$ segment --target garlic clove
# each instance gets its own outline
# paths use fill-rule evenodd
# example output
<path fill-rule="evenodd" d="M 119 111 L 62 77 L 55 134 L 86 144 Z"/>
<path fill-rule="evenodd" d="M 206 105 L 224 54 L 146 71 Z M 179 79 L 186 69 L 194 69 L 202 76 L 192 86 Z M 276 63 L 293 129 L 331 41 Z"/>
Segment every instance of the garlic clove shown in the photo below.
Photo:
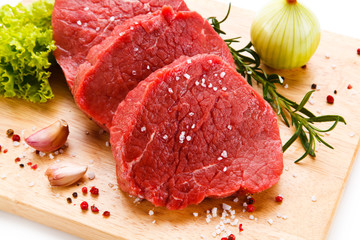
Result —
<path fill-rule="evenodd" d="M 55 186 L 68 186 L 74 183 L 75 183 L 83 177 L 86 172 L 88 168 L 87 166 L 81 166 L 76 164 L 68 163 L 56 163 L 52 165 L 46 170 L 45 174 L 48 178 L 50 185 Z"/>
<path fill-rule="evenodd" d="M 44 152 L 50 152 L 54 151 L 58 149 L 64 145 L 68 137 L 69 133 L 69 128 L 67 122 L 64 120 L 59 120 L 45 128 L 42 129 L 34 133 L 25 139 L 25 142 L 30 146 L 36 149 L 37 150 Z"/>

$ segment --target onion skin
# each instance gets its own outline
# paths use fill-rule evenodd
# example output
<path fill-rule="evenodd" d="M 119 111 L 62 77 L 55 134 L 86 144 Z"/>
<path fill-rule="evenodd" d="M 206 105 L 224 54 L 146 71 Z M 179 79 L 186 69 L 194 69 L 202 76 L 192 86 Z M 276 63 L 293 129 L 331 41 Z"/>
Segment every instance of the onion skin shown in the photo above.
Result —
<path fill-rule="evenodd" d="M 315 15 L 308 9 L 296 1 L 282 0 L 273 0 L 270 4 L 260 11 L 253 22 L 251 28 L 251 40 L 254 46 L 255 50 L 259 55 L 264 64 L 276 69 L 290 69 L 300 67 L 306 64 L 315 52 L 320 42 L 320 25 Z"/>

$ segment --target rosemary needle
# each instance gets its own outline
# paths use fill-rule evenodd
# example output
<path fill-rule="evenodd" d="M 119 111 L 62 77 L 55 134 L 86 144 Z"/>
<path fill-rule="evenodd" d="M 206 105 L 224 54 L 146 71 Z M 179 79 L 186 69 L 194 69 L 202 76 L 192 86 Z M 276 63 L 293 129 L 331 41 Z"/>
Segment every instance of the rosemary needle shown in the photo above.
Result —
<path fill-rule="evenodd" d="M 230 45 L 233 43 L 238 42 L 239 37 L 235 38 L 227 39 L 223 40 L 226 42 L 236 64 L 237 70 L 247 81 L 251 86 L 254 80 L 257 84 L 262 86 L 263 97 L 272 107 L 288 127 L 294 126 L 296 130 L 292 137 L 283 145 L 282 149 L 284 153 L 297 139 L 299 139 L 305 151 L 303 155 L 298 158 L 295 162 L 296 163 L 302 160 L 309 155 L 315 158 L 316 141 L 319 142 L 332 149 L 334 148 L 324 140 L 322 133 L 328 132 L 334 129 L 339 122 L 346 124 L 344 118 L 338 115 L 329 115 L 317 116 L 310 111 L 305 106 L 314 91 L 307 92 L 299 104 L 285 97 L 277 92 L 276 84 L 283 84 L 283 80 L 281 76 L 277 74 L 266 74 L 265 71 L 260 68 L 260 57 L 252 48 L 252 43 L 250 42 L 244 47 L 237 50 Z M 221 28 L 221 23 L 225 22 L 229 16 L 231 8 L 231 2 L 226 15 L 221 21 L 218 21 L 216 17 L 209 17 L 208 19 L 214 29 L 220 36 L 220 34 L 227 35 Z M 329 122 L 333 124 L 327 129 L 320 129 L 314 125 L 321 122 Z"/>

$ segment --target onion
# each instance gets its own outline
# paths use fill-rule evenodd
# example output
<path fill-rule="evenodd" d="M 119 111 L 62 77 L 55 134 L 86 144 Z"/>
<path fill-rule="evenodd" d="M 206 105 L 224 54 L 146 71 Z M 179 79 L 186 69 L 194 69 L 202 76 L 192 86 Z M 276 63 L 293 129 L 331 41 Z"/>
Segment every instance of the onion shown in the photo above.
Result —
<path fill-rule="evenodd" d="M 297 2 L 297 0 L 273 0 L 264 8 L 259 12 L 252 24 L 251 29 L 251 40 L 254 46 L 255 50 L 259 55 L 264 64 L 276 69 L 290 69 L 300 67 L 306 64 L 315 52 L 320 41 L 320 26 L 316 17 L 309 9 Z"/>

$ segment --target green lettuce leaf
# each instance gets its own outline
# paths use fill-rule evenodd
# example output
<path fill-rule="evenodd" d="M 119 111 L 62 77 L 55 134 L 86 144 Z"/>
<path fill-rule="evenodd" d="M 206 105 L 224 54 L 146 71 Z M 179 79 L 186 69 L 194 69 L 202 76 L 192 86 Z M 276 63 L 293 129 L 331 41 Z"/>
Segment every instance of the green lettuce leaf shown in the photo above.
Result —
<path fill-rule="evenodd" d="M 54 0 L 40 0 L 28 6 L 24 6 L 20 3 L 15 7 L 5 5 L 0 8 L 0 95 L 7 97 L 16 97 L 28 100 L 32 102 L 44 102 L 54 97 L 53 93 L 48 80 L 50 76 L 50 72 L 46 70 L 51 66 L 50 58 L 52 58 L 52 51 L 56 49 L 52 36 L 51 16 L 54 4 Z"/>

